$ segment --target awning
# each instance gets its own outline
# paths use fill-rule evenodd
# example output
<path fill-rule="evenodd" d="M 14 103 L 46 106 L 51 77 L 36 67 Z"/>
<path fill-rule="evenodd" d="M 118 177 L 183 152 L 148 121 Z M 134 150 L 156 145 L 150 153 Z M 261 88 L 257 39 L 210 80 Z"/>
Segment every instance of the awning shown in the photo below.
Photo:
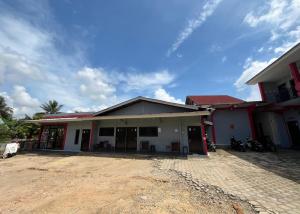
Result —
<path fill-rule="evenodd" d="M 90 121 L 111 120 L 132 119 L 138 119 L 159 118 L 170 118 L 183 117 L 204 116 L 212 114 L 208 111 L 195 111 L 193 112 L 170 113 L 151 114 L 135 115 L 121 115 L 105 116 L 101 116 L 85 118 L 57 118 L 49 119 L 29 120 L 25 121 L 28 123 L 38 123 L 36 124 L 43 123 L 50 123 L 69 122 L 86 121 Z"/>

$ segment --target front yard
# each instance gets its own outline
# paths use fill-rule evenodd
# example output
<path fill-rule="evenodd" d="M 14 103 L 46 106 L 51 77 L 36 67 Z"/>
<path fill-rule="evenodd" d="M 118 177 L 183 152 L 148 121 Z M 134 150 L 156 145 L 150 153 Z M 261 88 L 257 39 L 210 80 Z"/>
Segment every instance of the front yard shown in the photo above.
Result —
<path fill-rule="evenodd" d="M 240 154 L 231 154 L 222 150 L 207 158 L 193 158 L 185 159 L 165 157 L 151 157 L 131 155 L 127 156 L 86 154 L 76 155 L 67 155 L 54 153 L 24 154 L 0 161 L 0 213 L 119 213 L 256 213 L 255 209 L 263 211 L 276 207 L 276 202 L 280 207 L 279 212 L 289 211 L 293 213 L 299 212 L 296 202 L 300 200 L 299 170 L 299 158 L 291 166 L 297 169 L 294 174 L 285 176 L 274 170 L 265 169 L 262 162 L 256 165 L 250 157 L 239 157 Z M 281 204 L 281 197 L 292 203 L 285 203 L 286 209 Z M 258 201 L 261 206 L 253 206 L 255 197 Z M 277 191 L 282 192 L 282 196 L 277 196 Z M 247 202 L 252 199 L 252 206 Z M 268 206 L 272 201 L 275 206 Z M 284 168 L 279 162 L 279 167 Z M 271 196 L 277 200 L 274 202 Z"/>

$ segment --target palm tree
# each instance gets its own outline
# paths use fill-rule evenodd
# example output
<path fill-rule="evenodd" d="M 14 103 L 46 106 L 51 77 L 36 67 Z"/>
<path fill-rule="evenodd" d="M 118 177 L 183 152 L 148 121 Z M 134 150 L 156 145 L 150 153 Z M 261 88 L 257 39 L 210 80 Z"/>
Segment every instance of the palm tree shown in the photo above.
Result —
<path fill-rule="evenodd" d="M 51 114 L 59 113 L 60 109 L 64 106 L 63 105 L 59 105 L 57 101 L 55 100 L 52 100 L 48 101 L 48 103 L 45 103 L 40 106 L 46 113 Z"/>
<path fill-rule="evenodd" d="M 4 97 L 0 96 L 0 118 L 6 119 L 10 119 L 12 116 L 13 111 L 12 108 L 8 107 L 5 101 Z"/>

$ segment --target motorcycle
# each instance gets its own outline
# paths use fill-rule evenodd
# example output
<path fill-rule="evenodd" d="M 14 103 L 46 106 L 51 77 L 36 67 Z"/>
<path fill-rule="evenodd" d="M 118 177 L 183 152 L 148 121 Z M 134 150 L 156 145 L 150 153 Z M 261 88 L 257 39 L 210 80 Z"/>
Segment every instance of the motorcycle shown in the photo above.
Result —
<path fill-rule="evenodd" d="M 243 152 L 246 152 L 246 144 L 244 143 L 240 140 L 236 140 L 233 135 L 230 140 L 231 149 Z"/>
<path fill-rule="evenodd" d="M 265 151 L 277 152 L 277 147 L 273 142 L 269 136 L 264 136 L 264 138 L 262 142 L 263 142 L 263 146 Z"/>
<path fill-rule="evenodd" d="M 264 151 L 264 147 L 263 144 L 256 140 L 255 140 L 248 138 L 245 140 L 247 141 L 246 145 L 247 143 L 247 148 L 251 149 L 253 151 L 262 152 Z"/>
<path fill-rule="evenodd" d="M 210 139 L 205 140 L 207 141 L 207 145 L 208 151 L 212 152 L 216 152 L 216 146 L 212 141 L 211 143 Z"/>

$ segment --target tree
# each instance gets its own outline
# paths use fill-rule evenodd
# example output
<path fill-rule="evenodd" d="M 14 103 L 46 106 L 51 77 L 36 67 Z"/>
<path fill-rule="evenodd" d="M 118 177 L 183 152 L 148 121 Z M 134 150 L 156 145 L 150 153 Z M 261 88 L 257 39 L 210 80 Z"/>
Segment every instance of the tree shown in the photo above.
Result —
<path fill-rule="evenodd" d="M 5 101 L 4 97 L 0 96 L 0 118 L 5 119 L 10 119 L 12 118 L 12 114 L 13 112 L 12 108 L 8 107 Z"/>
<path fill-rule="evenodd" d="M 48 101 L 48 103 L 45 103 L 40 106 L 46 113 L 51 114 L 59 113 L 60 109 L 64 106 L 63 105 L 59 105 L 57 101 L 55 100 L 52 100 Z"/>

